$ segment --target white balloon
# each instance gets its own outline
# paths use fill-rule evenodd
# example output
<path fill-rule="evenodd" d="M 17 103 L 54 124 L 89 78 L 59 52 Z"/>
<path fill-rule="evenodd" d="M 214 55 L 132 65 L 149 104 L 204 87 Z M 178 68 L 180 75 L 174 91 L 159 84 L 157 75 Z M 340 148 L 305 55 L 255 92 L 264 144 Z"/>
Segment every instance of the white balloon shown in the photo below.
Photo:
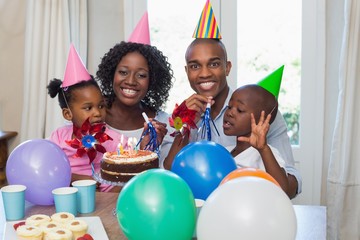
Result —
<path fill-rule="evenodd" d="M 228 240 L 266 240 L 264 239 L 289 240 L 296 238 L 297 222 L 294 209 L 290 200 L 283 190 L 270 181 L 262 178 L 250 177 L 241 177 L 227 182 L 221 185 L 210 194 L 203 206 L 197 222 L 197 236 L 199 240 L 217 240 L 221 239 Z"/>

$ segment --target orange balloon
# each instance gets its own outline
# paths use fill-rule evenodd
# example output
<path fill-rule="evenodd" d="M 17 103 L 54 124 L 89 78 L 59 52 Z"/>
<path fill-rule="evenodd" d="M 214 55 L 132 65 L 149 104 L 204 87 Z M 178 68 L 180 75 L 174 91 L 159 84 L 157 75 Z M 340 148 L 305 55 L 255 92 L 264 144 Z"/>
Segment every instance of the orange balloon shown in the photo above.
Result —
<path fill-rule="evenodd" d="M 223 179 L 220 184 L 220 185 L 225 183 L 226 182 L 239 177 L 244 177 L 251 176 L 263 178 L 272 182 L 275 184 L 280 187 L 280 184 L 268 173 L 267 172 L 260 169 L 259 169 L 247 167 L 243 168 L 239 168 L 231 172 L 226 176 Z"/>

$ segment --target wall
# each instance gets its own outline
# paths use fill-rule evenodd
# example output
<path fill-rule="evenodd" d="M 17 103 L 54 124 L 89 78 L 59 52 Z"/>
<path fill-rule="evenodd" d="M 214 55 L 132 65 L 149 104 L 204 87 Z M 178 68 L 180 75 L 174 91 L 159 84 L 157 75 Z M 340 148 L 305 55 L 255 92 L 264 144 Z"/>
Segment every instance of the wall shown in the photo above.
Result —
<path fill-rule="evenodd" d="M 20 134 L 21 128 L 23 98 L 24 50 L 25 43 L 26 1 L 20 0 L 0 0 L 0 85 L 0 129 L 4 131 L 16 131 Z M 89 36 L 88 49 L 88 58 L 87 65 L 90 73 L 95 75 L 102 56 L 116 43 L 124 39 L 123 14 L 123 1 L 113 0 L 102 1 L 88 0 L 88 11 L 89 27 L 88 32 Z M 10 152 L 21 142 L 19 135 L 8 143 Z"/>
<path fill-rule="evenodd" d="M 89 36 L 88 43 L 88 59 L 87 64 L 89 72 L 95 76 L 97 69 L 103 55 L 112 47 L 117 43 L 124 40 L 124 18 L 123 1 L 115 0 L 100 1 L 96 0 L 88 0 L 88 19 L 89 23 L 88 36 Z"/>
<path fill-rule="evenodd" d="M 0 0 L 0 81 L 0 118 L 1 116 L 0 124 L 1 122 L 0 129 L 4 131 L 17 131 L 19 134 L 21 127 L 21 119 L 23 100 L 23 73 L 24 65 L 23 61 L 24 51 L 25 22 L 26 6 L 26 1 L 20 0 Z M 19 136 L 9 142 L 10 151 L 19 144 Z"/>

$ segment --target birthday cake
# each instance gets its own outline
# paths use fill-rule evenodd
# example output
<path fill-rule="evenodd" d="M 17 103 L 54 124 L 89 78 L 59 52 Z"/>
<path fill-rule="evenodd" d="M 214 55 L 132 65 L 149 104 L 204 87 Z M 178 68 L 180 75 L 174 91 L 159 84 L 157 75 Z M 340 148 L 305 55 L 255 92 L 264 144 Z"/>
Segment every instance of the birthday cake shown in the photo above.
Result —
<path fill-rule="evenodd" d="M 120 153 L 116 152 L 108 152 L 104 153 L 101 163 L 100 168 L 101 166 L 100 174 L 102 179 L 113 182 L 127 182 L 133 177 L 142 172 L 146 170 L 159 167 L 159 162 L 158 155 L 152 151 L 144 150 L 129 151 L 125 150 Z"/>

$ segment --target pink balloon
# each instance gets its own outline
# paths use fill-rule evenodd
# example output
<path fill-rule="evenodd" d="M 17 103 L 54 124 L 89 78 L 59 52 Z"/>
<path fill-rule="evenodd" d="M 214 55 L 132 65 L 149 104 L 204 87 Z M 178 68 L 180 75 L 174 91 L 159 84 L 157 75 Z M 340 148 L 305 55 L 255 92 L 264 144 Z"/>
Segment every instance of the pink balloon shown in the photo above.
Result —
<path fill-rule="evenodd" d="M 69 186 L 71 181 L 71 168 L 68 158 L 60 147 L 51 141 L 42 139 L 36 139 L 23 142 L 13 150 L 8 159 L 6 167 L 6 173 L 9 184 L 21 184 L 26 186 L 25 199 L 30 202 L 37 205 L 53 205 L 54 203 L 52 192 L 54 188 Z"/>

